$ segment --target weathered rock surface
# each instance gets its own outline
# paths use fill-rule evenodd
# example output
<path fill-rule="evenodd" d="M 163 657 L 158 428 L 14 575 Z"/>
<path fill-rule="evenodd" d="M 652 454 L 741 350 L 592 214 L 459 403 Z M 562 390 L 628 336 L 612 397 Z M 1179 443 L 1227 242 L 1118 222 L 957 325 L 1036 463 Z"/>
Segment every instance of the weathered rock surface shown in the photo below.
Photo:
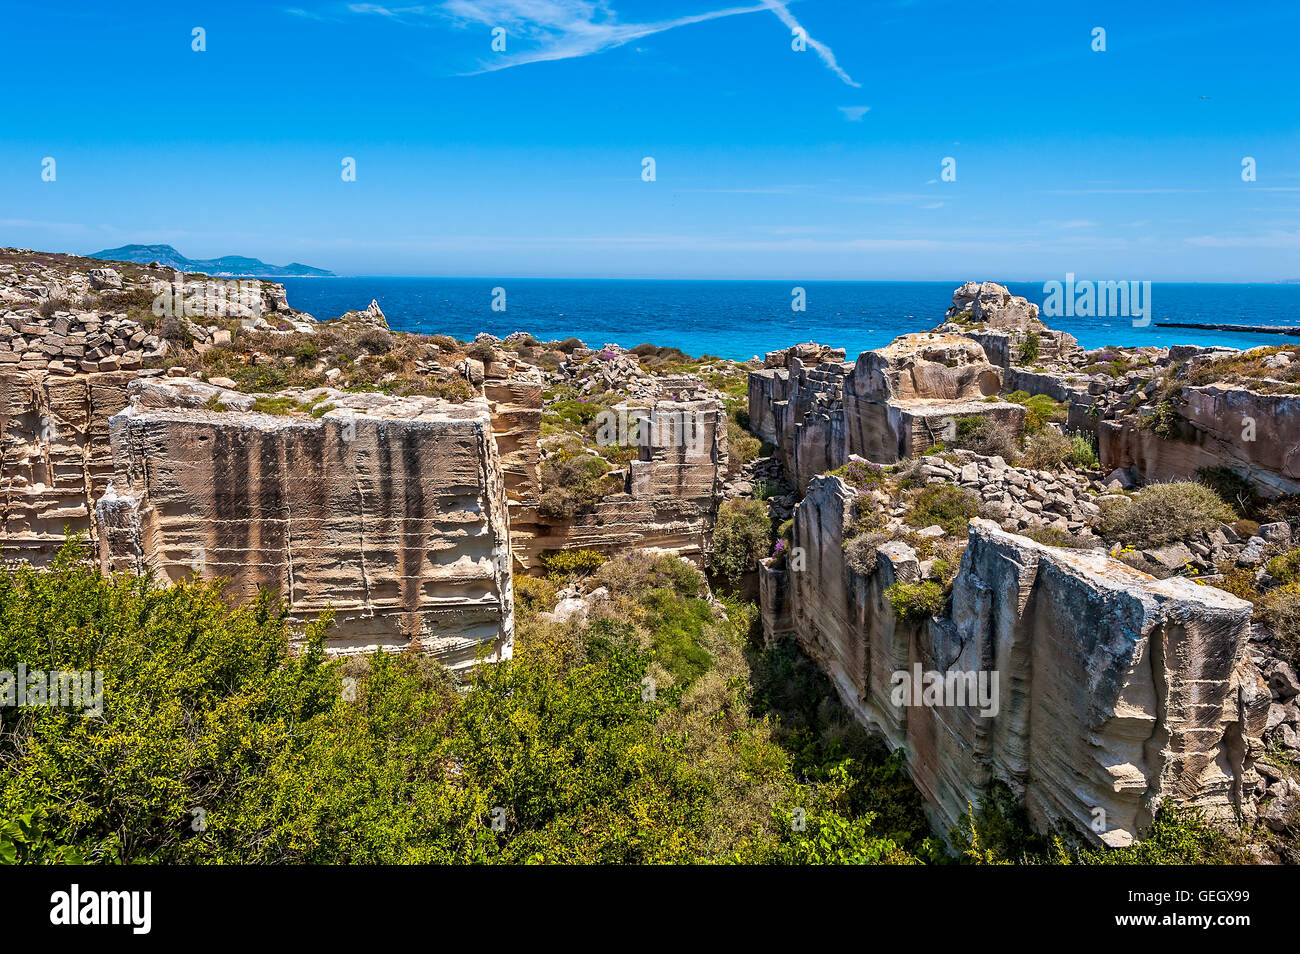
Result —
<path fill-rule="evenodd" d="M 522 506 L 511 513 L 516 556 L 525 567 L 535 566 L 541 553 L 561 549 L 588 549 L 609 554 L 630 548 L 657 548 L 701 562 L 707 554 L 711 532 L 722 497 L 722 480 L 727 471 L 728 455 L 725 411 L 718 400 L 707 398 L 699 400 L 658 399 L 650 407 L 621 409 L 644 416 L 644 439 L 638 443 L 637 456 L 622 473 L 623 491 L 604 496 L 592 509 L 567 520 L 543 520 L 533 507 Z M 519 524 L 512 521 L 517 512 Z"/>
<path fill-rule="evenodd" d="M 950 615 L 920 621 L 897 616 L 884 592 L 894 583 L 918 578 L 919 562 L 908 544 L 896 540 L 880 548 L 876 570 L 865 578 L 847 567 L 841 540 L 852 490 L 839 477 L 815 479 L 795 514 L 794 545 L 806 549 L 806 571 L 765 570 L 761 580 L 763 622 L 768 633 L 792 632 L 832 679 L 846 705 L 908 755 L 910 774 L 926 798 L 940 830 L 948 830 L 996 779 L 1024 800 L 1033 822 L 1044 828 L 1063 823 L 1108 845 L 1128 844 L 1166 797 L 1202 807 L 1214 816 L 1254 810 L 1247 794 L 1257 783 L 1255 768 L 1271 696 L 1247 652 L 1252 607 L 1229 594 L 1182 579 L 1157 580 L 1104 556 L 1044 546 L 976 519 L 956 578 Z M 920 671 L 987 681 L 998 688 L 994 703 L 950 696 L 914 706 L 912 696 L 894 696 L 896 673 Z"/>
<path fill-rule="evenodd" d="M 921 333 L 901 336 L 885 348 L 861 353 L 853 366 L 836 361 L 807 368 L 793 352 L 786 357 L 786 367 L 752 371 L 749 377 L 749 412 L 751 425 L 759 436 L 777 446 L 777 456 L 800 489 L 816 475 L 843 465 L 853 454 L 883 464 L 918 454 L 931 445 L 951 438 L 957 417 L 982 414 L 1020 427 L 1024 419 L 1024 408 L 995 398 L 1002 383 L 1000 371 L 987 361 L 979 345 L 960 335 Z"/>
<path fill-rule="evenodd" d="M 337 615 L 327 643 L 332 652 L 350 653 L 413 646 L 456 668 L 471 665 L 482 647 L 492 659 L 510 654 L 513 634 L 512 578 L 504 482 L 486 401 L 454 405 L 431 398 L 392 398 L 379 394 L 328 394 L 332 408 L 319 418 L 288 418 L 242 411 L 214 412 L 195 407 L 212 386 L 185 379 L 157 379 L 132 386 L 138 401 L 111 419 L 114 482 L 97 503 L 101 559 L 106 569 L 135 569 L 170 581 L 188 576 L 228 578 L 230 595 L 245 599 L 264 586 L 288 600 L 294 618 L 309 619 L 331 607 Z M 238 407 L 239 394 L 224 399 Z"/>
<path fill-rule="evenodd" d="M 990 362 L 1003 369 L 1009 369 L 1025 355 L 1027 341 L 1035 359 L 1063 359 L 1078 349 L 1078 342 L 1073 336 L 1047 327 L 1040 319 L 1038 306 L 1019 296 L 1013 296 L 1005 286 L 991 282 L 967 282 L 955 291 L 943 325 L 937 331 L 965 334 L 982 346 Z"/>
<path fill-rule="evenodd" d="M 127 384 L 135 375 L 127 372 L 85 374 L 67 377 L 38 372 L 0 372 L 0 535 L 4 558 L 43 564 L 62 546 L 68 533 L 86 532 L 94 541 L 93 506 L 106 487 L 113 470 L 108 441 L 108 420 L 127 405 Z"/>
<path fill-rule="evenodd" d="M 1019 329 L 1039 322 L 1039 310 L 1037 305 L 1029 302 L 1023 297 L 1013 296 L 1005 286 L 992 282 L 972 282 L 965 283 L 954 291 L 952 302 L 946 317 L 952 321 L 969 314 L 969 320 L 986 324 L 995 329 Z"/>
<path fill-rule="evenodd" d="M 1098 423 L 1100 457 L 1104 468 L 1132 467 L 1145 482 L 1192 478 L 1201 467 L 1227 466 L 1253 482 L 1266 495 L 1300 493 L 1300 394 L 1264 393 L 1242 386 L 1213 384 L 1181 389 L 1169 406 L 1176 416 L 1168 437 L 1160 436 L 1140 415 Z"/>

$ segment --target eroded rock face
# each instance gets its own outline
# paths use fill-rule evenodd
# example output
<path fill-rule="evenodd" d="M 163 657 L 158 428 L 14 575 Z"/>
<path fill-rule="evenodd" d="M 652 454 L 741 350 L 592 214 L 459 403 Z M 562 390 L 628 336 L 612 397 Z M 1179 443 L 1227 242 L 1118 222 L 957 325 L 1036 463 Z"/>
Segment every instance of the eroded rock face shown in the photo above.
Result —
<path fill-rule="evenodd" d="M 968 416 L 989 416 L 1018 428 L 1023 425 L 1024 407 L 994 399 L 1002 384 L 1001 372 L 988 361 L 978 343 L 956 334 L 920 333 L 901 336 L 885 348 L 861 353 L 853 365 L 834 361 L 807 368 L 799 357 L 788 354 L 783 368 L 767 368 L 749 373 L 749 416 L 756 433 L 777 447 L 776 455 L 801 490 L 816 475 L 839 467 L 854 455 L 880 463 L 892 463 L 954 437 L 957 419 Z"/>
<path fill-rule="evenodd" d="M 642 422 L 637 426 L 645 436 L 637 445 L 638 459 L 631 461 L 623 475 L 623 492 L 606 495 L 590 509 L 567 520 L 541 519 L 534 504 L 513 508 L 511 529 L 515 555 L 523 567 L 537 567 L 541 553 L 565 549 L 587 549 L 610 554 L 629 548 L 658 548 L 702 563 L 722 497 L 722 483 L 728 467 L 726 413 L 721 403 L 711 397 L 697 400 L 656 399 L 649 407 L 622 406 L 616 410 Z"/>
<path fill-rule="evenodd" d="M 1227 465 L 1251 481 L 1267 496 L 1300 492 L 1300 395 L 1261 393 L 1239 385 L 1210 385 L 1182 388 L 1170 406 L 1176 417 L 1170 437 L 1162 437 L 1138 418 L 1099 422 L 1098 430 L 1100 457 L 1104 469 L 1131 468 L 1146 482 L 1194 478 L 1199 468 Z"/>
<path fill-rule="evenodd" d="M 1031 364 L 1039 360 L 1061 360 L 1079 349 L 1077 339 L 1067 333 L 1051 329 L 1040 320 L 1038 306 L 1019 296 L 1014 296 L 1005 286 L 991 282 L 967 282 L 955 290 L 952 305 L 947 312 L 944 325 L 936 330 L 963 334 L 980 344 L 991 363 L 1007 371 L 1016 364 Z"/>
<path fill-rule="evenodd" d="M 951 307 L 946 315 L 949 321 L 969 314 L 969 321 L 982 322 L 995 329 L 1022 328 L 1039 323 L 1039 307 L 1022 297 L 1012 295 L 1005 286 L 992 282 L 967 282 L 954 291 Z"/>
<path fill-rule="evenodd" d="M 49 560 L 63 544 L 68 533 L 88 533 L 94 543 L 93 506 L 106 487 L 113 471 L 108 441 L 108 420 L 127 405 L 127 384 L 135 375 L 122 372 L 65 377 L 39 373 L 0 373 L 0 529 L 5 559 L 20 559 L 39 565 Z"/>
<path fill-rule="evenodd" d="M 795 515 L 794 546 L 805 548 L 805 571 L 768 570 L 761 586 L 765 631 L 791 631 L 831 678 L 846 705 L 908 755 L 910 775 L 926 798 L 939 830 L 949 830 L 995 780 L 1023 799 L 1034 823 L 1044 829 L 1062 823 L 1108 845 L 1128 844 L 1165 797 L 1202 807 L 1214 816 L 1253 810 L 1247 794 L 1256 784 L 1255 766 L 1271 696 L 1247 652 L 1252 606 L 1226 593 L 1182 579 L 1157 580 L 1102 555 L 1047 547 L 976 519 L 955 581 L 950 615 L 922 620 L 898 617 L 885 593 L 892 584 L 918 579 L 920 563 L 908 545 L 896 540 L 880 548 L 875 572 L 863 577 L 845 565 L 842 530 L 853 490 L 837 477 L 815 479 Z M 970 692 L 963 698 L 939 695 L 928 702 L 899 689 L 901 673 L 935 673 Z M 993 696 L 978 697 L 980 673 Z"/>
<path fill-rule="evenodd" d="M 987 361 L 979 345 L 964 337 L 946 334 L 920 333 L 901 336 L 882 349 L 864 352 L 858 358 L 851 380 L 851 393 L 883 401 L 957 401 L 981 399 L 998 393 L 1002 384 L 1001 374 Z"/>
<path fill-rule="evenodd" d="M 764 368 L 789 368 L 792 357 L 805 365 L 816 365 L 830 363 L 841 363 L 845 361 L 846 353 L 844 348 L 833 348 L 813 342 L 808 342 L 766 353 L 764 364 Z"/>
<path fill-rule="evenodd" d="M 111 419 L 114 483 L 96 505 L 104 569 L 131 569 L 171 581 L 189 576 L 229 578 L 228 594 L 242 600 L 264 586 L 288 600 L 293 617 L 304 621 L 331 607 L 337 615 L 326 645 L 333 652 L 354 653 L 410 647 L 430 653 L 452 668 L 470 666 L 481 649 L 492 659 L 510 654 L 513 632 L 512 578 L 504 480 L 486 401 L 455 405 L 429 398 L 392 398 L 379 394 L 330 394 L 331 409 L 319 418 L 288 418 L 242 411 L 215 412 L 193 406 L 213 386 L 183 379 L 160 379 L 134 387 L 139 400 Z"/>
<path fill-rule="evenodd" d="M 496 361 L 488 366 L 482 390 L 491 410 L 492 426 L 509 504 L 512 548 L 520 557 L 520 567 L 528 568 L 534 549 L 531 544 L 537 530 L 535 522 L 540 489 L 539 463 L 540 457 L 539 443 L 543 400 L 543 381 L 535 368 L 525 371 L 508 368 Z"/>

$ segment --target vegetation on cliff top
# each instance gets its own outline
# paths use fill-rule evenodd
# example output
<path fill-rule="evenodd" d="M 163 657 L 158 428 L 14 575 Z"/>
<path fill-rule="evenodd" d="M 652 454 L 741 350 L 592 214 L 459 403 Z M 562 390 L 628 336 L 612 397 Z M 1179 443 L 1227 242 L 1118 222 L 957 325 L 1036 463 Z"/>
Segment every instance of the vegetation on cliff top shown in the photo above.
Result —
<path fill-rule="evenodd" d="M 521 586 L 515 659 L 474 669 L 460 691 L 447 671 L 417 654 L 381 654 L 345 661 L 327 659 L 320 645 L 329 620 L 308 626 L 301 651 L 291 653 L 285 609 L 265 595 L 231 609 L 216 584 L 188 582 L 162 586 L 131 576 L 103 577 L 74 543 L 45 572 L 18 566 L 0 569 L 0 670 L 100 670 L 103 674 L 103 717 L 47 706 L 5 708 L 0 732 L 0 860 L 25 862 L 370 863 L 930 862 L 947 860 L 896 754 L 890 755 L 835 703 L 825 677 L 790 644 L 758 649 L 753 606 L 724 600 L 725 613 L 710 604 L 701 574 L 678 558 L 637 553 L 616 557 L 595 573 L 610 595 L 584 621 L 550 622 L 537 615 L 555 593 Z M 1159 860 L 1215 860 L 1202 849 L 1209 829 L 1193 818 L 1178 816 Z M 996 860 L 1024 841 L 996 816 L 977 811 L 978 860 Z"/>
<path fill-rule="evenodd" d="M 1212 489 L 1200 483 L 1181 481 L 1148 485 L 1132 497 L 1102 502 L 1099 530 L 1106 539 L 1145 548 L 1162 546 L 1198 533 L 1211 531 L 1235 518 L 1234 513 Z"/>

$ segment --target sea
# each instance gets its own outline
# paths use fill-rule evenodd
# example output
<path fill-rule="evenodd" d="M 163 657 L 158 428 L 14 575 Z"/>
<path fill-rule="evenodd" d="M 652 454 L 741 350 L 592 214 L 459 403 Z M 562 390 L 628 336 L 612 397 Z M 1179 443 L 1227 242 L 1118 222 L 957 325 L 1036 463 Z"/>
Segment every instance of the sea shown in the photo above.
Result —
<path fill-rule="evenodd" d="M 501 337 L 522 330 L 541 340 L 577 337 L 593 348 L 611 342 L 628 348 L 643 343 L 676 347 L 691 356 L 709 355 L 739 360 L 808 340 L 845 349 L 850 361 L 862 351 L 884 346 L 900 334 L 928 330 L 941 322 L 959 282 L 804 282 L 797 286 L 780 281 L 520 279 L 351 277 L 283 279 L 291 305 L 324 321 L 377 300 L 394 330 L 448 335 L 465 340 L 485 331 Z M 1043 316 L 1048 325 L 1074 335 L 1085 349 L 1113 346 L 1225 345 L 1240 348 L 1300 341 L 1275 335 L 1158 327 L 1160 321 L 1199 322 L 1263 325 L 1300 325 L 1300 283 L 1250 284 L 1154 283 L 1148 289 L 1151 321 L 1124 317 Z M 1012 292 L 1042 306 L 1051 293 L 1044 283 L 1006 283 Z M 802 289 L 804 310 L 795 310 L 798 287 Z"/>

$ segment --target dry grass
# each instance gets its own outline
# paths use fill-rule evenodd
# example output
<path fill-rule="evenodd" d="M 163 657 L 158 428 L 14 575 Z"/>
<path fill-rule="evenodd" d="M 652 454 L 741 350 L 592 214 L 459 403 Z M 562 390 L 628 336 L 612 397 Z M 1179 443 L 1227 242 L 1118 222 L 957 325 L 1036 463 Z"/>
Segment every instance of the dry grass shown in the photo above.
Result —
<path fill-rule="evenodd" d="M 1191 385 L 1204 385 L 1217 383 L 1249 385 L 1253 389 L 1268 393 L 1300 393 L 1300 344 L 1254 348 L 1239 355 L 1229 356 L 1201 363 L 1188 373 L 1187 380 Z M 1291 365 L 1280 370 L 1264 366 L 1264 359 L 1280 353 L 1287 353 L 1291 358 Z"/>
<path fill-rule="evenodd" d="M 1141 548 L 1158 547 L 1214 529 L 1235 519 L 1235 513 L 1214 491 L 1202 484 L 1193 482 L 1171 482 L 1148 485 L 1132 498 L 1103 502 L 1099 528 L 1103 537 Z"/>

